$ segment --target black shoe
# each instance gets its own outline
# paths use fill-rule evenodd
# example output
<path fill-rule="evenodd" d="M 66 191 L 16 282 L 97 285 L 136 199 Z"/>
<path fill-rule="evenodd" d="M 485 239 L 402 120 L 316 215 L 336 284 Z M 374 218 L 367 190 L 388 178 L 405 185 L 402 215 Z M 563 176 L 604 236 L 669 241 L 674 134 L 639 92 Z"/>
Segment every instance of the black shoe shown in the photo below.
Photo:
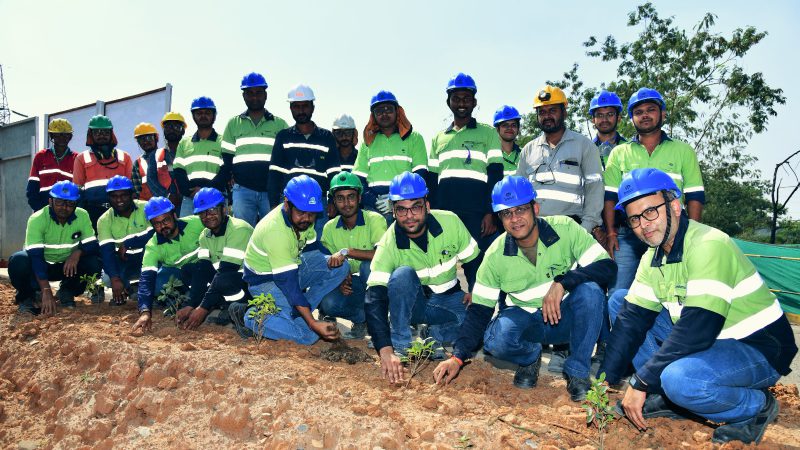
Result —
<path fill-rule="evenodd" d="M 57 293 L 58 298 L 61 306 L 69 308 L 75 308 L 76 305 L 74 293 L 71 292 L 64 289 L 59 289 Z"/>
<path fill-rule="evenodd" d="M 642 417 L 646 419 L 657 418 L 666 418 L 674 420 L 689 420 L 696 419 L 697 416 L 673 403 L 663 396 L 659 394 L 647 394 L 642 410 Z M 621 416 L 626 415 L 620 401 L 618 401 L 614 409 L 617 414 Z"/>
<path fill-rule="evenodd" d="M 712 440 L 715 443 L 725 443 L 731 441 L 740 441 L 746 444 L 754 442 L 759 443 L 762 438 L 768 424 L 774 421 L 778 415 L 779 409 L 778 403 L 772 394 L 765 389 L 766 402 L 764 406 L 755 417 L 751 419 L 744 424 L 729 424 L 723 425 L 714 430 Z"/>
<path fill-rule="evenodd" d="M 254 337 L 254 333 L 244 325 L 244 317 L 248 308 L 248 304 L 236 302 L 229 305 L 227 312 L 239 336 L 245 339 L 252 337 Z"/>
<path fill-rule="evenodd" d="M 337 320 L 336 317 L 331 316 L 327 315 L 323 315 L 320 320 L 325 322 L 337 324 Z"/>
<path fill-rule="evenodd" d="M 33 299 L 25 299 L 18 304 L 18 312 L 23 313 L 28 313 L 34 315 L 39 315 L 41 312 L 41 308 L 35 307 Z"/>
<path fill-rule="evenodd" d="M 567 382 L 567 390 L 570 395 L 570 399 L 575 402 L 581 402 L 586 399 L 586 394 L 591 387 L 591 382 L 589 378 L 572 377 L 566 373 L 562 373 Z"/>
<path fill-rule="evenodd" d="M 522 389 L 527 389 L 535 387 L 537 383 L 541 364 L 541 353 L 538 359 L 533 363 L 527 366 L 520 366 L 515 373 L 513 383 L 514 386 Z"/>
<path fill-rule="evenodd" d="M 368 331 L 366 322 L 361 323 L 354 323 L 351 328 L 351 330 L 343 334 L 344 339 L 349 340 L 360 340 L 365 338 Z"/>
<path fill-rule="evenodd" d="M 569 345 L 567 344 L 565 345 L 554 345 L 548 365 L 547 370 L 552 373 L 559 374 L 563 373 L 563 367 L 566 359 L 569 355 Z"/>

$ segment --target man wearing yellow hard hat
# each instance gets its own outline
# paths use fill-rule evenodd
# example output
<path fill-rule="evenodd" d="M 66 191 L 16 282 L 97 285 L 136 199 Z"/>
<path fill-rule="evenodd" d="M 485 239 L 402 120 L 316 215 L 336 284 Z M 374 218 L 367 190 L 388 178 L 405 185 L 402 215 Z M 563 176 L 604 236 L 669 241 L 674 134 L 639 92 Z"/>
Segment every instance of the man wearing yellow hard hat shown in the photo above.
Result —
<path fill-rule="evenodd" d="M 72 181 L 75 153 L 71 151 L 68 145 L 73 135 L 73 128 L 69 121 L 58 117 L 50 122 L 47 129 L 52 146 L 37 152 L 33 160 L 27 186 L 26 193 L 29 205 L 35 212 L 47 205 L 51 186 L 60 181 Z"/>
<path fill-rule="evenodd" d="M 156 150 L 158 142 L 158 133 L 155 127 L 151 123 L 142 122 L 137 125 L 134 130 L 134 136 L 139 146 L 143 152 L 134 162 L 132 172 L 130 178 L 132 181 L 134 189 L 134 197 L 144 201 L 148 200 L 153 196 L 148 184 L 148 179 L 147 175 L 148 165 L 147 158 Z"/>
<path fill-rule="evenodd" d="M 173 163 L 178 145 L 183 137 L 187 126 L 185 119 L 179 112 L 167 112 L 160 121 L 165 142 L 165 146 L 148 155 L 147 164 L 147 173 L 148 186 L 153 196 L 168 197 L 178 210 L 181 204 L 182 196 L 179 190 L 173 174 Z"/>

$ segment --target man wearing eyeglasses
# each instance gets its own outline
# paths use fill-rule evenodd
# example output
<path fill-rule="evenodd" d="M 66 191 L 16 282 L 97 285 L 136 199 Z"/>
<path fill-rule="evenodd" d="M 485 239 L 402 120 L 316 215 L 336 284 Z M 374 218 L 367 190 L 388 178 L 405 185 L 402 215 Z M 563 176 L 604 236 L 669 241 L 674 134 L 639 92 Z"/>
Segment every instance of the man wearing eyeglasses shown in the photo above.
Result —
<path fill-rule="evenodd" d="M 359 152 L 356 148 L 358 141 L 357 131 L 355 121 L 350 115 L 343 114 L 334 120 L 332 127 L 332 131 L 337 145 L 337 154 L 338 160 L 335 167 L 329 170 L 335 170 L 334 174 L 343 171 L 352 172 Z"/>
<path fill-rule="evenodd" d="M 364 130 L 364 139 L 353 171 L 361 180 L 365 187 L 362 198 L 365 208 L 381 213 L 389 223 L 393 220 L 391 202 L 388 197 L 389 185 L 395 176 L 406 171 L 413 172 L 425 178 L 428 172 L 428 164 L 427 151 L 422 136 L 414 130 L 406 115 L 405 111 L 391 92 L 382 90 L 372 97 L 370 107 L 370 119 Z"/>
<path fill-rule="evenodd" d="M 790 365 L 797 351 L 792 330 L 778 301 L 765 284 L 750 261 L 726 234 L 690 218 L 680 202 L 681 190 L 672 176 L 658 169 L 634 169 L 622 179 L 618 191 L 619 199 L 615 207 L 626 212 L 628 225 L 638 238 L 649 247 L 641 261 L 630 290 L 618 290 L 608 302 L 613 326 L 601 372 L 605 372 L 609 383 L 619 383 L 632 361 L 635 371 L 621 403 L 624 413 L 638 429 L 645 430 L 648 418 L 698 419 L 724 424 L 714 429 L 712 441 L 718 443 L 738 440 L 746 443 L 759 442 L 767 426 L 778 415 L 778 403 L 768 389 L 791 370 Z"/>
<path fill-rule="evenodd" d="M 153 196 L 148 184 L 147 174 L 148 166 L 147 161 L 155 151 L 158 145 L 158 133 L 155 127 L 151 123 L 142 122 L 135 127 L 134 132 L 134 137 L 137 143 L 144 153 L 137 158 L 134 162 L 130 179 L 133 185 L 135 198 L 144 201 L 148 201 Z"/>
<path fill-rule="evenodd" d="M 597 133 L 593 140 L 600 153 L 601 164 L 604 171 L 611 151 L 615 146 L 628 141 L 617 132 L 617 128 L 621 112 L 623 108 L 621 100 L 616 93 L 605 90 L 602 90 L 590 100 L 589 115 Z"/>
<path fill-rule="evenodd" d="M 186 123 L 184 117 L 178 112 L 168 112 L 162 117 L 161 124 L 166 145 L 150 154 L 146 162 L 147 169 L 146 174 L 148 185 L 153 197 L 158 196 L 167 198 L 180 210 L 182 200 L 173 171 L 173 166 L 178 146 L 186 131 Z"/>
<path fill-rule="evenodd" d="M 493 188 L 493 210 L 498 213 L 506 232 L 497 238 L 487 252 L 477 274 L 477 280 L 472 291 L 472 304 L 459 331 L 453 356 L 434 370 L 435 382 L 445 384 L 454 379 L 467 359 L 484 343 L 484 350 L 499 359 L 518 364 L 513 383 L 517 388 L 532 388 L 537 384 L 543 344 L 569 342 L 571 351 L 563 366 L 563 374 L 567 381 L 567 389 L 573 402 L 583 401 L 591 385 L 589 377 L 591 353 L 601 330 L 606 281 L 613 276 L 615 265 L 601 245 L 574 221 L 564 216 L 538 217 L 539 208 L 537 195 L 528 179 L 518 176 L 507 176 Z M 501 291 L 507 293 L 507 306 L 492 319 Z"/>
<path fill-rule="evenodd" d="M 457 275 L 457 262 L 462 262 L 466 278 L 470 287 L 474 285 L 479 251 L 477 244 L 457 215 L 449 211 L 431 210 L 427 197 L 429 191 L 423 179 L 418 174 L 404 172 L 393 179 L 389 189 L 396 221 L 383 236 L 379 242 L 370 267 L 366 305 L 367 325 L 374 347 L 379 354 L 382 376 L 392 383 L 402 382 L 404 373 L 400 357 L 405 356 L 412 340 L 410 325 L 427 324 L 435 341 L 432 359 L 442 359 L 446 357 L 443 347 L 453 342 L 466 313 L 465 304 L 469 304 L 471 295 L 462 292 Z"/>

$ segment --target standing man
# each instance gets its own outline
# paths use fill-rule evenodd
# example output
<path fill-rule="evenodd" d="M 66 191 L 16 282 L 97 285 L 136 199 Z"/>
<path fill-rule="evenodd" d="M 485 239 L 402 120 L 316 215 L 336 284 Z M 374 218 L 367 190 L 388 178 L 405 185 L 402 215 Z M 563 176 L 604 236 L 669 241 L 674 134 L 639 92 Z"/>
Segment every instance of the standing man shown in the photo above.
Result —
<path fill-rule="evenodd" d="M 322 243 L 332 255 L 328 263 L 330 267 L 337 267 L 346 263 L 349 267 L 349 273 L 338 289 L 334 289 L 321 300 L 320 309 L 326 316 L 341 317 L 353 323 L 351 331 L 344 335 L 345 339 L 363 339 L 367 332 L 364 303 L 365 303 L 366 283 L 370 273 L 370 264 L 375 253 L 375 247 L 387 228 L 386 221 L 380 214 L 360 208 L 362 188 L 361 182 L 356 175 L 343 171 L 336 175 L 331 182 L 329 196 L 339 215 L 327 222 L 323 230 Z"/>
<path fill-rule="evenodd" d="M 265 108 L 268 84 L 263 75 L 253 72 L 244 76 L 241 83 L 242 96 L 247 108 L 245 112 L 230 119 L 225 128 L 222 140 L 223 158 L 231 169 L 234 181 L 233 192 L 233 216 L 244 220 L 254 227 L 259 220 L 267 215 L 270 209 L 270 203 L 267 192 L 268 186 L 268 177 L 275 138 L 278 132 L 288 126 L 284 120 L 272 114 Z"/>
<path fill-rule="evenodd" d="M 152 157 L 158 145 L 158 134 L 156 129 L 152 124 L 143 122 L 135 126 L 134 136 L 138 144 L 144 153 L 137 158 L 133 165 L 131 176 L 131 180 L 133 184 L 135 198 L 145 201 L 149 200 L 153 196 L 150 188 L 149 188 L 147 175 L 148 169 L 148 162 Z"/>
<path fill-rule="evenodd" d="M 57 296 L 62 307 L 75 307 L 74 297 L 83 293 L 87 284 L 80 279 L 84 275 L 100 275 L 99 261 L 97 257 L 97 240 L 87 212 L 76 205 L 81 194 L 78 186 L 69 181 L 61 181 L 51 186 L 49 205 L 31 215 L 27 223 L 25 249 L 12 255 L 9 261 L 8 273 L 11 282 L 17 291 L 15 298 L 20 312 L 51 314 L 56 312 L 56 301 L 50 286 L 50 281 L 61 280 Z M 41 295 L 41 308 L 35 304 L 38 295 Z"/>
<path fill-rule="evenodd" d="M 333 121 L 332 131 L 337 144 L 338 154 L 338 162 L 334 174 L 343 171 L 352 172 L 354 166 L 357 159 L 358 151 L 355 147 L 358 142 L 358 138 L 356 126 L 354 119 L 350 116 L 346 114 L 342 114 Z"/>
<path fill-rule="evenodd" d="M 647 248 L 614 210 L 618 199 L 618 188 L 624 176 L 637 168 L 656 168 L 669 174 L 683 193 L 682 200 L 686 206 L 689 218 L 700 222 L 705 198 L 702 176 L 696 154 L 693 148 L 684 142 L 673 140 L 662 131 L 662 125 L 665 118 L 665 103 L 662 96 L 655 89 L 641 88 L 631 96 L 628 106 L 628 113 L 638 133 L 631 141 L 618 145 L 609 157 L 604 174 L 605 188 L 605 199 L 603 218 L 608 235 L 605 247 L 618 264 L 618 271 L 616 282 L 609 288 L 609 295 L 620 289 L 628 289 L 632 283 L 641 258 Z"/>
<path fill-rule="evenodd" d="M 613 276 L 615 265 L 601 245 L 574 221 L 562 216 L 539 218 L 535 191 L 527 178 L 509 175 L 496 185 L 493 191 L 493 210 L 498 213 L 506 232 L 496 239 L 488 251 L 478 271 L 471 304 L 460 330 L 454 353 L 450 360 L 441 363 L 434 371 L 435 382 L 448 383 L 457 375 L 463 364 L 484 340 L 484 349 L 497 358 L 519 364 L 513 383 L 518 388 L 531 388 L 537 384 L 543 343 L 570 342 L 572 350 L 564 365 L 563 373 L 568 383 L 567 389 L 573 401 L 582 401 L 591 385 L 589 374 L 592 350 L 601 330 L 606 282 Z M 508 293 L 508 307 L 501 309 L 497 317 L 492 319 L 501 291 Z"/>
<path fill-rule="evenodd" d="M 230 166 L 223 163 L 221 142 L 222 138 L 213 127 L 217 114 L 216 107 L 212 99 L 205 97 L 197 97 L 191 104 L 192 117 L 198 128 L 197 132 L 190 138 L 183 138 L 178 146 L 173 168 L 174 175 L 178 183 L 179 189 L 183 196 L 179 217 L 192 216 L 193 206 L 192 200 L 197 191 L 204 187 L 213 187 L 226 193 L 230 176 Z"/>
<path fill-rule="evenodd" d="M 65 119 L 58 118 L 51 121 L 48 127 L 49 138 L 53 143 L 52 147 L 38 151 L 34 156 L 26 190 L 28 203 L 34 212 L 39 210 L 49 204 L 49 191 L 54 184 L 60 181 L 73 181 L 74 161 L 77 155 L 68 148 L 73 135 L 73 129 L 70 123 Z"/>
<path fill-rule="evenodd" d="M 623 106 L 621 101 L 616 93 L 605 90 L 601 90 L 590 102 L 589 113 L 593 124 L 597 131 L 597 133 L 593 141 L 599 150 L 603 170 L 605 170 L 608 158 L 612 149 L 616 146 L 628 141 L 617 132 L 617 128 Z"/>
<path fill-rule="evenodd" d="M 424 141 L 421 135 L 415 132 L 404 111 L 393 94 L 388 91 L 381 91 L 372 97 L 370 108 L 371 112 L 370 119 L 364 131 L 364 140 L 353 170 L 365 187 L 363 196 L 364 206 L 368 209 L 379 212 L 390 222 L 393 221 L 390 201 L 388 197 L 389 184 L 394 177 L 406 171 L 415 173 L 423 177 L 427 177 L 427 155 Z"/>
<path fill-rule="evenodd" d="M 517 171 L 521 149 L 515 142 L 520 132 L 520 126 L 521 116 L 517 109 L 512 106 L 504 105 L 497 110 L 494 115 L 494 125 L 500 138 L 503 161 L 503 172 L 504 176 L 515 175 Z"/>
<path fill-rule="evenodd" d="M 421 176 L 406 171 L 393 179 L 389 192 L 396 221 L 380 240 L 371 264 L 366 304 L 367 325 L 374 347 L 380 356 L 382 376 L 392 383 L 403 381 L 403 371 L 400 356 L 404 356 L 411 343 L 410 325 L 429 324 L 432 337 L 436 340 L 434 359 L 445 359 L 444 346 L 454 342 L 466 314 L 466 308 L 472 297 L 461 289 L 457 275 L 457 263 L 461 261 L 470 287 L 475 284 L 476 262 L 479 251 L 477 244 L 457 215 L 449 211 L 431 210 L 427 197 L 428 189 Z"/>
<path fill-rule="evenodd" d="M 249 316 L 247 304 L 238 302 L 229 305 L 229 314 L 239 334 L 244 337 L 252 336 L 253 332 L 260 333 L 266 338 L 291 340 L 303 345 L 311 345 L 319 339 L 330 341 L 339 339 L 339 332 L 334 323 L 315 320 L 312 313 L 319 305 L 324 296 L 338 288 L 349 272 L 347 265 L 330 268 L 327 259 L 319 250 L 320 246 L 313 225 L 317 215 L 324 212 L 321 187 L 314 179 L 306 175 L 299 175 L 288 182 L 284 191 L 284 202 L 272 210 L 256 227 L 245 251 L 244 278 L 253 297 L 262 294 L 273 296 L 280 311 L 268 317 L 261 327 Z"/>
<path fill-rule="evenodd" d="M 148 185 L 153 196 L 167 197 L 175 205 L 176 209 L 180 210 L 182 198 L 178 189 L 177 182 L 174 177 L 173 167 L 178 145 L 184 134 L 187 126 L 185 120 L 181 114 L 176 112 L 168 112 L 163 116 L 161 124 L 167 146 L 158 149 L 155 153 L 151 154 L 147 161 L 147 176 L 149 181 Z"/>
<path fill-rule="evenodd" d="M 699 416 L 703 419 L 724 424 L 714 429 L 712 441 L 718 443 L 739 440 L 746 444 L 760 441 L 766 428 L 778 415 L 778 403 L 768 389 L 791 371 L 790 364 L 797 352 L 792 330 L 778 301 L 765 284 L 750 261 L 727 234 L 689 218 L 680 201 L 681 191 L 671 175 L 654 168 L 636 168 L 625 176 L 619 186 L 617 208 L 624 209 L 629 227 L 649 248 L 642 260 L 629 291 L 619 290 L 609 300 L 613 328 L 602 369 L 609 383 L 619 383 L 632 361 L 636 370 L 622 401 L 624 413 L 638 429 L 644 430 L 650 417 L 688 418 Z M 651 114 L 650 123 L 658 122 L 658 114 Z"/>
<path fill-rule="evenodd" d="M 111 120 L 102 114 L 91 117 L 88 127 L 86 144 L 90 149 L 83 151 L 75 160 L 73 171 L 75 184 L 82 188 L 81 205 L 88 212 L 92 225 L 96 227 L 97 220 L 108 209 L 107 198 L 105 189 L 108 182 L 114 175 L 130 176 L 133 165 L 132 159 L 128 153 L 116 148 L 117 141 Z"/>

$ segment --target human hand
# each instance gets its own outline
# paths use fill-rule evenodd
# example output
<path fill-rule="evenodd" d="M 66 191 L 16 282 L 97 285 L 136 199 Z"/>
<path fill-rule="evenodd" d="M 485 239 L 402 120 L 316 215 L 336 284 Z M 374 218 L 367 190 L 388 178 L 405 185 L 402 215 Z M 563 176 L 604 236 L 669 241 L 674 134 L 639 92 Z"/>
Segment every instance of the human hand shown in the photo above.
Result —
<path fill-rule="evenodd" d="M 561 283 L 553 282 L 542 301 L 542 313 L 544 322 L 556 326 L 561 318 L 560 304 L 565 291 Z"/>

